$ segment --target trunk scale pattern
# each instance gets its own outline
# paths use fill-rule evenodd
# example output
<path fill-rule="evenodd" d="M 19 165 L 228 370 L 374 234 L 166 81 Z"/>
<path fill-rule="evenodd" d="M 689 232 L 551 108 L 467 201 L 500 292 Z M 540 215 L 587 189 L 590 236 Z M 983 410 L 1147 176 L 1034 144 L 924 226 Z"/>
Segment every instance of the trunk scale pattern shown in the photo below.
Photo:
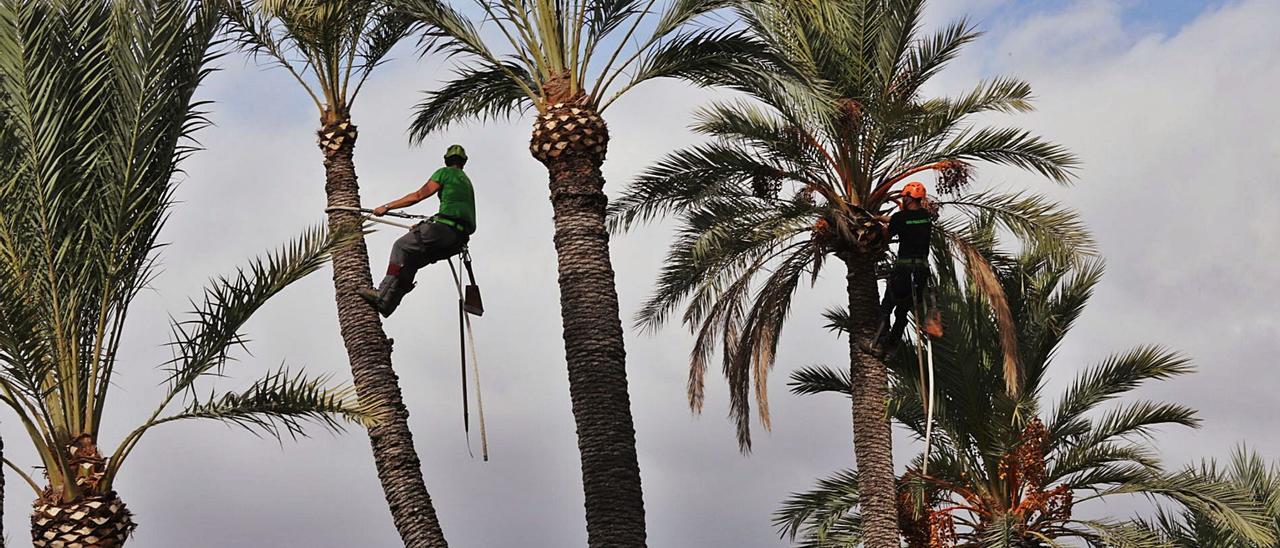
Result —
<path fill-rule="evenodd" d="M 340 329 L 350 362 L 355 389 L 361 401 L 379 401 L 385 408 L 384 419 L 368 429 L 377 471 L 395 526 L 407 548 L 443 548 L 447 545 L 422 476 L 421 466 L 408 425 L 408 411 L 403 402 L 397 376 L 391 364 L 391 344 L 385 335 L 378 312 L 355 292 L 359 289 L 372 286 L 367 247 L 362 237 L 332 254 L 333 276 Z M 327 203 L 329 207 L 360 207 L 359 190 L 353 162 L 354 145 L 358 135 L 356 127 L 345 116 L 322 127 L 319 133 L 319 144 L 324 156 Z M 346 229 L 361 223 L 359 215 L 348 211 L 332 211 L 328 214 L 329 230 L 334 231 Z"/>
<path fill-rule="evenodd" d="M 589 547 L 633 548 L 646 546 L 645 520 L 641 484 L 625 367 L 625 351 L 608 236 L 604 223 L 607 200 L 601 168 L 607 150 L 608 128 L 595 110 L 579 103 L 557 103 L 536 119 L 529 151 L 547 167 L 553 208 L 563 327 L 571 397 L 580 450 Z"/>

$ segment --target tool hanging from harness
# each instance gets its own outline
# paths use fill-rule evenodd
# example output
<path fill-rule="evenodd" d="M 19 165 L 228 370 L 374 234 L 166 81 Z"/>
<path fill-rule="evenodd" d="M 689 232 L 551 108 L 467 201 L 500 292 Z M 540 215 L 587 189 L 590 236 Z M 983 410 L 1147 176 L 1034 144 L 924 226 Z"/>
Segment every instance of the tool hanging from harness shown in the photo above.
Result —
<path fill-rule="evenodd" d="M 473 328 L 470 322 L 470 315 L 482 316 L 484 311 L 480 291 L 476 282 L 468 247 L 464 247 L 458 256 L 467 273 L 469 283 L 464 287 L 452 257 L 447 259 L 458 293 L 462 404 L 463 409 L 464 431 L 468 452 L 472 457 L 470 437 L 469 402 L 467 387 L 467 371 L 466 367 L 468 342 L 470 347 L 472 370 L 475 381 L 475 395 L 477 402 L 483 461 L 488 461 L 488 445 Z M 325 208 L 326 213 L 333 211 L 346 211 L 364 214 L 364 220 L 411 230 L 415 226 L 376 217 L 371 209 L 339 206 Z M 383 216 L 417 220 L 422 222 L 435 220 L 435 217 L 388 211 Z"/>

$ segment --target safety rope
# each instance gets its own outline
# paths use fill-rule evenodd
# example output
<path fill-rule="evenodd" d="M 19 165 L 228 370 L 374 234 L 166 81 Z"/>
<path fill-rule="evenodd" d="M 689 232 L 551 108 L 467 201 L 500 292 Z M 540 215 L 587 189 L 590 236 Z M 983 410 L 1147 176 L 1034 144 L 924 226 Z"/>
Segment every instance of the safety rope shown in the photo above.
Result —
<path fill-rule="evenodd" d="M 467 441 L 468 452 L 472 455 L 469 434 L 468 398 L 466 387 L 466 348 L 470 349 L 472 369 L 475 382 L 475 390 L 482 450 L 482 461 L 489 461 L 487 435 L 477 356 L 473 328 L 470 321 L 470 317 L 465 308 L 465 300 L 461 277 L 451 258 L 447 260 L 454 278 L 458 295 L 461 362 L 463 410 L 464 414 L 464 431 Z M 462 346 L 464 330 L 466 335 L 466 347 Z M 460 257 L 460 263 L 469 261 Z M 466 266 L 470 275 L 470 265 Z M 464 249 L 464 257 L 468 252 Z"/>
<path fill-rule="evenodd" d="M 910 289 L 916 330 L 917 362 L 921 384 L 919 388 L 922 399 L 922 406 L 926 416 L 924 460 L 922 466 L 922 475 L 927 475 L 929 458 L 931 454 L 935 391 L 935 372 L 932 345 L 932 340 L 925 331 L 925 324 L 927 311 L 921 311 L 923 299 L 917 299 L 914 280 L 910 280 L 911 284 Z M 884 332 L 886 322 L 882 322 L 873 340 L 878 341 Z M 886 292 L 891 289 L 886 286 Z"/>
<path fill-rule="evenodd" d="M 921 390 L 922 402 L 926 418 L 925 431 L 925 450 L 923 455 L 921 475 L 927 476 L 928 467 L 932 445 L 933 418 L 935 406 L 935 374 L 932 347 L 932 338 L 928 336 L 925 325 L 927 321 L 928 310 L 923 295 L 916 295 L 914 279 L 911 289 L 915 317 L 914 320 L 916 329 L 917 359 L 921 382 Z M 925 368 L 925 362 L 927 358 L 927 374 Z"/>

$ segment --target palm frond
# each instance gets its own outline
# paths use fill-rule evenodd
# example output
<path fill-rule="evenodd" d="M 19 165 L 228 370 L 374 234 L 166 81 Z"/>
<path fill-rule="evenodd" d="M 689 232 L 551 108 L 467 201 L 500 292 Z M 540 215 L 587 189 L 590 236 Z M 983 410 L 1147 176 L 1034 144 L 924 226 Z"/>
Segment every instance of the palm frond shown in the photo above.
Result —
<path fill-rule="evenodd" d="M 1042 196 L 1022 192 L 1006 193 L 983 191 L 939 202 L 939 206 L 954 206 L 972 220 L 984 215 L 1012 233 L 1018 240 L 1028 246 L 1049 254 L 1053 259 L 1067 264 L 1096 254 L 1096 243 L 1078 213 Z"/>
<path fill-rule="evenodd" d="M 357 400 L 354 388 L 347 386 L 330 386 L 330 377 L 309 378 L 300 373 L 292 373 L 282 367 L 266 375 L 241 392 L 227 392 L 220 395 L 210 394 L 204 398 L 192 397 L 180 412 L 154 420 L 150 426 L 189 419 L 210 419 L 241 427 L 255 434 L 266 434 L 279 439 L 286 434 L 295 439 L 306 434 L 305 425 L 311 423 L 339 433 L 344 427 L 338 419 L 367 426 L 376 422 L 382 414 L 377 407 Z"/>
<path fill-rule="evenodd" d="M 443 88 L 429 93 L 415 108 L 415 113 L 409 129 L 410 138 L 413 143 L 419 143 L 429 135 L 450 125 L 472 119 L 483 121 L 505 118 L 525 112 L 532 104 L 524 89 L 534 84 L 530 76 L 519 64 L 505 63 L 501 68 L 484 64 L 477 66 L 461 65 L 454 69 L 456 77 L 448 82 Z M 525 87 L 521 87 L 517 82 L 523 82 Z"/>
<path fill-rule="evenodd" d="M 826 366 L 808 366 L 795 371 L 791 375 L 791 380 L 788 384 L 791 388 L 791 393 L 799 395 L 808 395 L 831 392 L 849 396 L 851 392 L 851 376 L 848 370 L 836 370 Z"/>
<path fill-rule="evenodd" d="M 1184 355 L 1156 346 L 1143 346 L 1124 354 L 1112 356 L 1078 376 L 1063 396 L 1047 425 L 1053 439 L 1060 439 L 1083 435 L 1089 430 L 1084 414 L 1101 404 L 1150 380 L 1161 380 L 1193 372 L 1190 362 Z"/>
<path fill-rule="evenodd" d="M 857 471 L 851 470 L 842 470 L 827 478 L 821 479 L 813 489 L 805 492 L 792 494 L 773 516 L 773 523 L 783 537 L 795 543 L 799 536 L 803 535 L 797 546 L 847 547 L 852 548 L 860 542 L 860 520 L 856 511 L 859 501 L 859 483 Z"/>
<path fill-rule="evenodd" d="M 217 0 L 224 17 L 227 31 L 239 48 L 254 57 L 264 57 L 287 71 L 308 93 L 323 117 L 327 119 L 348 116 L 352 104 L 373 70 L 384 62 L 390 51 L 416 27 L 417 21 L 389 3 L 366 0 L 327 1 L 323 0 Z"/>
<path fill-rule="evenodd" d="M 1080 442 L 1087 445 L 1105 443 L 1117 439 L 1134 437 L 1149 440 L 1154 436 L 1154 428 L 1163 425 L 1179 425 L 1194 428 L 1198 428 L 1202 421 L 1196 416 L 1196 411 L 1184 405 L 1164 402 L 1137 401 L 1125 404 L 1108 411 L 1094 421 L 1089 433 Z"/>
<path fill-rule="evenodd" d="M 1275 521 L 1246 490 L 1237 485 L 1204 476 L 1193 470 L 1188 469 L 1182 471 L 1120 486 L 1104 493 L 1109 494 L 1141 493 L 1150 496 L 1161 496 L 1174 500 L 1195 513 L 1204 516 L 1217 526 L 1237 533 L 1248 542 L 1258 546 L 1267 546 L 1276 542 Z"/>
<path fill-rule="evenodd" d="M 938 229 L 952 246 L 960 252 L 971 283 L 981 294 L 989 304 L 998 329 L 1003 357 L 1003 372 L 1007 393 L 1011 396 L 1017 396 L 1022 390 L 1023 376 L 1020 363 L 1017 330 L 1004 288 L 993 266 L 979 244 L 969 237 L 969 234 L 948 230 L 940 225 Z"/>
<path fill-rule="evenodd" d="M 1266 464 L 1256 452 L 1251 452 L 1242 446 L 1233 451 L 1228 467 L 1220 468 L 1215 461 L 1202 462 L 1193 473 L 1213 481 L 1227 482 L 1243 490 L 1258 503 L 1259 507 L 1272 522 L 1271 528 L 1274 534 L 1280 535 L 1280 466 Z M 1160 507 L 1153 519 L 1142 523 L 1146 528 L 1156 531 L 1178 548 L 1190 548 L 1204 546 L 1229 546 L 1264 545 L 1255 543 L 1248 538 L 1250 531 L 1238 531 L 1198 511 L 1184 507 L 1172 512 Z"/>
<path fill-rule="evenodd" d="M 749 183 L 758 179 L 773 180 L 785 178 L 790 174 L 781 167 L 753 155 L 749 150 L 733 145 L 711 143 L 692 147 L 672 153 L 657 164 L 648 168 L 621 197 L 611 202 L 609 208 L 609 225 L 614 232 L 625 230 L 636 224 L 650 221 L 661 215 L 686 213 L 711 202 L 759 207 L 773 201 L 770 196 L 758 196 Z"/>
<path fill-rule="evenodd" d="M 1010 128 L 982 128 L 962 131 L 954 140 L 944 147 L 936 157 L 937 161 L 949 159 L 974 160 L 1012 166 L 1036 172 L 1058 183 L 1066 184 L 1072 180 L 1079 160 L 1063 146 L 1052 143 L 1025 130 Z"/>
<path fill-rule="evenodd" d="M 1119 548 L 1177 548 L 1159 533 L 1141 522 L 1129 521 L 1101 520 L 1081 520 L 1080 523 L 1088 527 L 1089 533 L 1080 534 L 1091 540 L 1096 539 L 1100 546 Z"/>
<path fill-rule="evenodd" d="M 298 422 L 291 423 L 283 406 L 274 417 L 267 410 L 270 389 L 297 389 L 295 396 L 305 395 L 309 385 L 312 395 L 320 394 L 321 384 L 299 377 L 291 379 L 283 370 L 267 377 L 247 393 L 203 400 L 198 399 L 195 384 L 202 378 L 221 376 L 233 350 L 246 342 L 239 330 L 269 299 L 325 264 L 333 251 L 343 245 L 348 245 L 361 233 L 329 233 L 322 226 L 308 230 L 275 253 L 256 259 L 233 275 L 216 278 L 205 291 L 204 300 L 190 313 L 191 319 L 174 322 L 172 348 L 175 355 L 168 365 L 168 391 L 148 420 L 125 437 L 112 455 L 104 484 L 108 485 L 144 434 L 160 422 L 197 417 L 221 408 L 227 410 L 229 419 L 270 431 L 272 419 L 291 433 Z M 162 421 L 162 416 L 173 401 L 184 393 L 192 402 L 185 411 Z M 315 418 L 298 407 L 296 419 Z M 254 416 L 251 409 L 257 409 L 261 412 Z M 240 409 L 239 416 L 231 412 Z M 254 423 L 260 418 L 266 423 Z"/>
<path fill-rule="evenodd" d="M 665 78 L 681 79 L 700 86 L 712 86 L 729 81 L 767 74 L 778 69 L 769 64 L 769 51 L 759 42 L 743 31 L 712 29 L 680 34 L 662 42 L 639 59 L 634 73 L 600 105 L 602 110 L 633 87 L 650 80 Z"/>
<path fill-rule="evenodd" d="M 171 397 L 191 388 L 197 379 L 210 374 L 221 374 L 231 350 L 244 344 L 240 329 L 272 297 L 324 265 L 334 249 L 350 243 L 355 234 L 328 233 L 321 225 L 307 230 L 303 234 L 274 253 L 254 260 L 246 267 L 238 269 L 234 275 L 215 278 L 205 292 L 204 301 L 190 313 L 190 319 L 173 323 L 173 349 L 176 357 L 169 364 L 169 393 Z"/>

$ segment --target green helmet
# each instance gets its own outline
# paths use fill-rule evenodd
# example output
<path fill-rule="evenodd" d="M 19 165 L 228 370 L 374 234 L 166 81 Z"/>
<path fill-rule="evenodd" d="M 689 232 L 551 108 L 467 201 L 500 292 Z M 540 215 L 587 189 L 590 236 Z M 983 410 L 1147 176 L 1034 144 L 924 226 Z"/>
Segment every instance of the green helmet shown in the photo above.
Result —
<path fill-rule="evenodd" d="M 457 156 L 464 160 L 468 159 L 467 158 L 466 151 L 461 145 L 455 144 L 449 147 L 444 155 L 446 159 L 450 157 Z"/>

